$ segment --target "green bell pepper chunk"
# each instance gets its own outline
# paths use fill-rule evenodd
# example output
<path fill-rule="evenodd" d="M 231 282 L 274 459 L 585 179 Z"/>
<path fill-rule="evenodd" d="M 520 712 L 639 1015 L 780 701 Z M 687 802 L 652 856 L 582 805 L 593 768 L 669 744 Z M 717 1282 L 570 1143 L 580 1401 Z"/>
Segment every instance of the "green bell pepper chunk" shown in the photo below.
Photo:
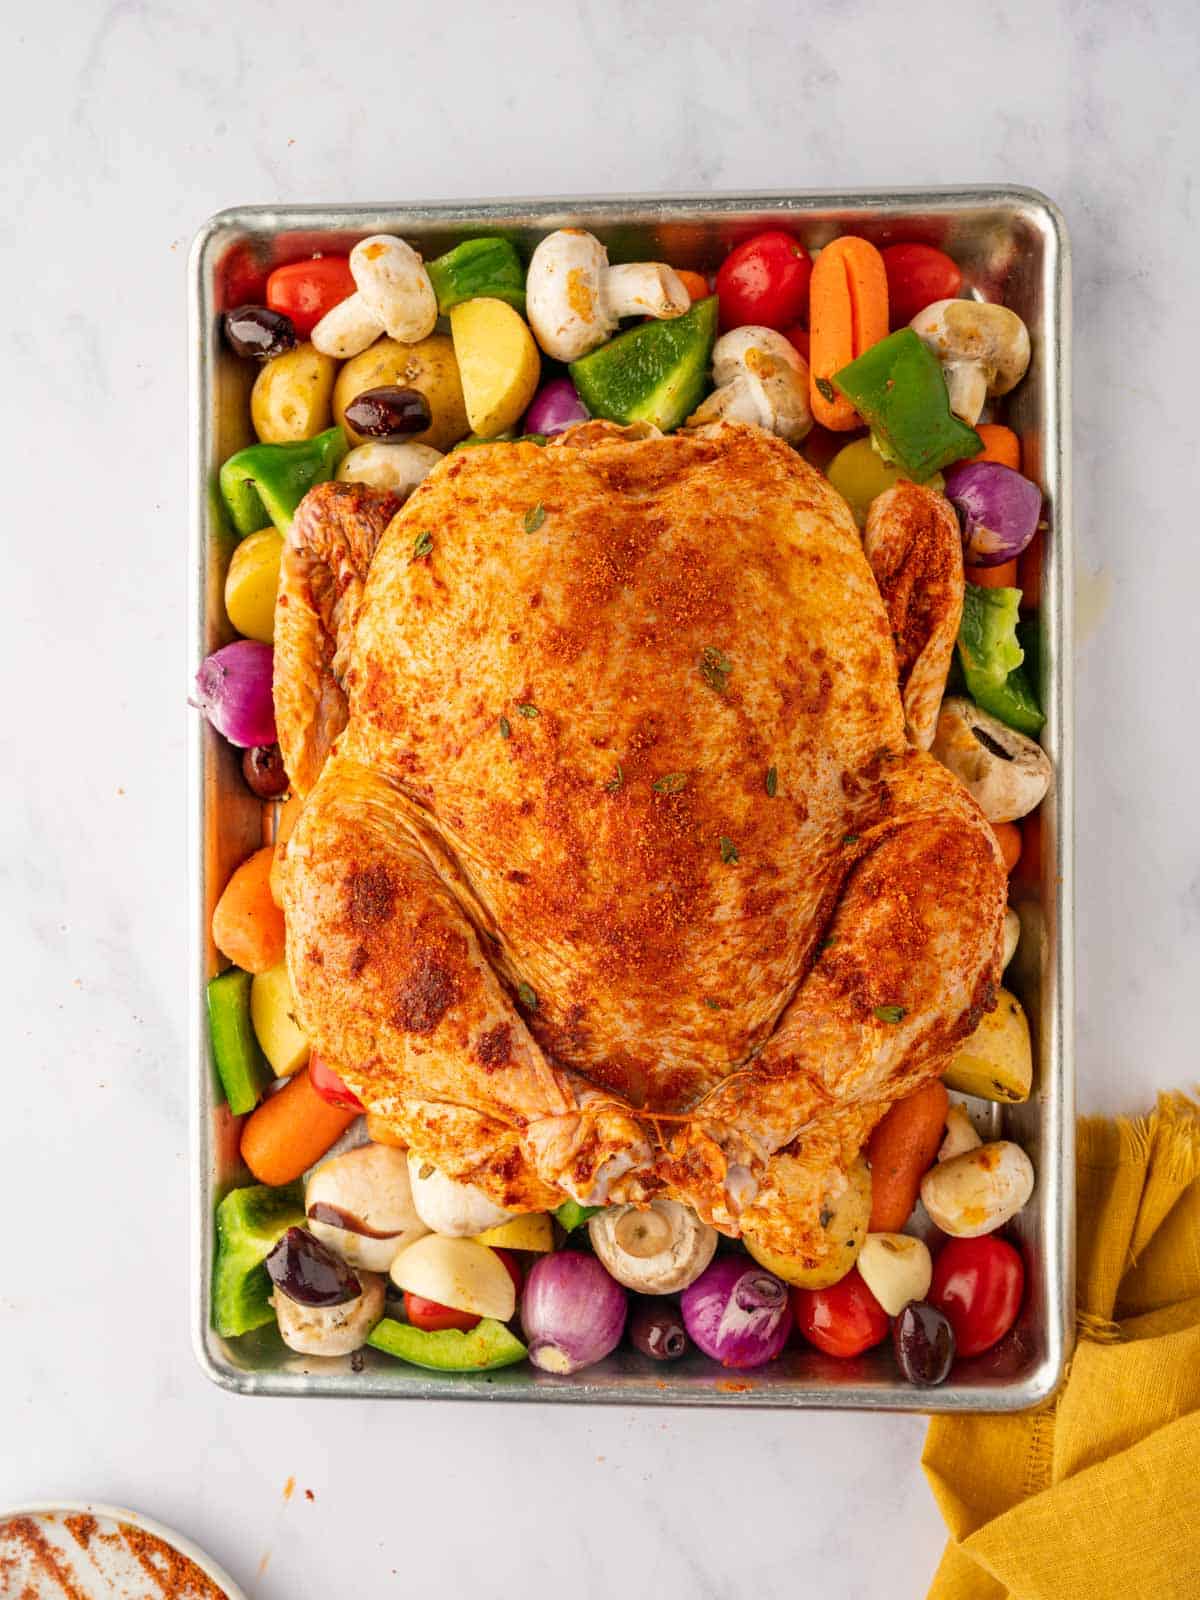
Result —
<path fill-rule="evenodd" d="M 304 1226 L 306 1221 L 303 1183 L 277 1188 L 255 1186 L 232 1190 L 216 1209 L 216 1248 L 213 1270 L 213 1318 L 216 1331 L 226 1338 L 237 1337 L 276 1321 L 271 1301 L 273 1285 L 263 1262 L 290 1226 Z"/>
<path fill-rule="evenodd" d="M 604 1208 L 599 1206 L 585 1206 L 571 1198 L 559 1205 L 553 1213 L 556 1219 L 567 1232 L 571 1233 Z"/>
<path fill-rule="evenodd" d="M 215 1064 L 231 1113 L 242 1116 L 253 1110 L 273 1075 L 255 1035 L 251 1015 L 251 973 L 233 967 L 214 977 L 207 985 L 207 1004 L 211 1044 Z"/>
<path fill-rule="evenodd" d="M 219 480 L 222 497 L 234 530 L 242 537 L 271 523 L 283 534 L 287 533 L 297 506 L 315 484 L 332 479 L 348 445 L 341 428 L 336 426 L 310 439 L 291 443 L 262 443 L 246 447 L 228 459 L 220 469 Z"/>
<path fill-rule="evenodd" d="M 525 287 L 525 270 L 512 242 L 499 236 L 468 240 L 428 264 L 426 269 L 437 299 L 439 312 L 445 314 L 456 305 L 473 298 L 484 297 L 501 299 L 524 315 L 526 302 Z"/>
<path fill-rule="evenodd" d="M 393 1357 L 430 1370 L 465 1372 L 490 1370 L 511 1365 L 524 1359 L 528 1349 L 502 1323 L 485 1318 L 469 1331 L 451 1330 L 424 1330 L 385 1316 L 366 1339 L 369 1346 Z"/>
<path fill-rule="evenodd" d="M 981 437 L 952 413 L 945 381 L 938 359 L 911 329 L 905 328 L 884 338 L 834 375 L 832 381 L 872 429 L 873 441 L 885 460 L 897 464 L 918 483 L 952 462 L 975 455 L 984 448 Z"/>
<path fill-rule="evenodd" d="M 1017 636 L 1020 589 L 1011 588 L 984 588 L 965 584 L 963 610 L 957 646 L 968 693 L 981 709 L 1028 736 L 1035 737 L 1045 721 L 1025 667 L 1025 652 Z"/>

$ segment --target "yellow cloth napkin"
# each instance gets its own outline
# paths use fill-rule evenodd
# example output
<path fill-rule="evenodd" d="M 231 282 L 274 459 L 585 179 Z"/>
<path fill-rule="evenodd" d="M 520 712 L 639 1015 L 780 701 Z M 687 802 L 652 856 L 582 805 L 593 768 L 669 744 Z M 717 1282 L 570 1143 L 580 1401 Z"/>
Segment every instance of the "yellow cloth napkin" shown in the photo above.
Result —
<path fill-rule="evenodd" d="M 923 1457 L 924 1470 L 951 1534 L 928 1600 L 1197 1600 L 1200 1595 L 1200 1107 L 1181 1094 L 1162 1095 L 1153 1114 L 1140 1121 L 1085 1119 L 1079 1125 L 1077 1195 L 1078 1344 L 1064 1385 L 1054 1401 L 1035 1412 L 1003 1417 L 934 1418 L 929 1427 Z"/>

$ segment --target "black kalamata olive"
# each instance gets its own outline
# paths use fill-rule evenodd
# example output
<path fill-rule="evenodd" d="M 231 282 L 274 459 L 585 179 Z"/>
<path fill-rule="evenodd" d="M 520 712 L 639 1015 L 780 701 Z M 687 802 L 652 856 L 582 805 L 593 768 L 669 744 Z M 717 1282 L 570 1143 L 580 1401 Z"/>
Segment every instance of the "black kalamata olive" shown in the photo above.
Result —
<path fill-rule="evenodd" d="M 293 348 L 298 343 L 295 328 L 289 316 L 261 306 L 247 305 L 225 312 L 224 327 L 227 340 L 236 354 L 242 357 L 264 359 L 275 357 Z"/>
<path fill-rule="evenodd" d="M 900 1370 L 907 1381 L 916 1386 L 929 1387 L 942 1383 L 949 1373 L 955 1357 L 955 1338 L 950 1322 L 941 1311 L 924 1301 L 912 1301 L 904 1306 L 893 1322 L 892 1331 L 893 1345 Z"/>
<path fill-rule="evenodd" d="M 345 408 L 345 420 L 358 434 L 375 439 L 390 439 L 404 437 L 425 431 L 431 424 L 431 412 L 426 396 L 416 389 L 393 385 L 385 385 L 362 392 Z"/>
<path fill-rule="evenodd" d="M 328 1307 L 344 1304 L 357 1298 L 362 1292 L 361 1282 L 344 1262 L 310 1233 L 298 1227 L 290 1227 L 267 1257 L 265 1264 L 271 1280 L 280 1291 L 299 1304 L 312 1307 Z"/>
<path fill-rule="evenodd" d="M 242 756 L 242 768 L 245 781 L 254 794 L 264 800 L 281 799 L 289 790 L 289 781 L 278 744 L 248 747 Z"/>
<path fill-rule="evenodd" d="M 629 1331 L 631 1342 L 638 1351 L 657 1361 L 667 1362 L 677 1360 L 686 1353 L 690 1345 L 679 1308 L 674 1303 L 642 1298 L 636 1302 L 629 1320 Z"/>

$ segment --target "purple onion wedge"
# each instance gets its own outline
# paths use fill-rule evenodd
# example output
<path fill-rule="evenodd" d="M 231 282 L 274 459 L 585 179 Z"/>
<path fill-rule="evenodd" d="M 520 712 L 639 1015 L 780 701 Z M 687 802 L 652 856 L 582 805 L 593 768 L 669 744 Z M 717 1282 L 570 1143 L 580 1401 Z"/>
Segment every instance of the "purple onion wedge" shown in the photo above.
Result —
<path fill-rule="evenodd" d="M 793 1318 L 786 1284 L 742 1254 L 717 1255 L 704 1273 L 683 1292 L 681 1306 L 686 1331 L 701 1351 L 729 1368 L 748 1369 L 765 1364 L 780 1354 L 791 1331 Z"/>
<path fill-rule="evenodd" d="M 195 704 L 206 716 L 214 728 L 233 744 L 243 748 L 271 745 L 277 741 L 272 688 L 273 650 L 270 645 L 249 639 L 240 639 L 219 649 L 204 660 L 195 678 Z"/>
<path fill-rule="evenodd" d="M 967 461 L 955 464 L 945 472 L 945 495 L 955 507 L 963 530 L 965 563 L 977 566 L 996 566 L 1018 557 L 1032 541 L 1040 520 L 1042 504 L 1041 490 L 1021 473 L 996 462 Z"/>
<path fill-rule="evenodd" d="M 627 1303 L 625 1291 L 610 1277 L 595 1257 L 577 1251 L 565 1250 L 539 1257 L 527 1276 L 521 1300 L 521 1317 L 531 1363 L 545 1371 L 561 1375 L 571 1374 L 604 1358 L 619 1344 L 625 1324 Z"/>
<path fill-rule="evenodd" d="M 550 380 L 542 387 L 532 402 L 524 420 L 523 431 L 528 434 L 555 435 L 578 423 L 589 420 L 590 414 L 580 398 L 570 378 L 561 377 Z"/>

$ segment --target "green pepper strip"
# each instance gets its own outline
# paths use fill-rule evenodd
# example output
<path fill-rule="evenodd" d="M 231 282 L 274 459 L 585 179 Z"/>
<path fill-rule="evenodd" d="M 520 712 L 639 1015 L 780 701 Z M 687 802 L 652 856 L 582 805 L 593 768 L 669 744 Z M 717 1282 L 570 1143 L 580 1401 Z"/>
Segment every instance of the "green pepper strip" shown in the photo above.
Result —
<path fill-rule="evenodd" d="M 525 272 L 514 244 L 505 238 L 493 236 L 468 240 L 428 264 L 426 269 L 438 301 L 439 312 L 444 314 L 456 305 L 473 298 L 484 297 L 501 299 L 523 314 L 525 310 Z"/>
<path fill-rule="evenodd" d="M 331 480 L 348 446 L 341 428 L 336 426 L 310 439 L 292 443 L 265 443 L 249 446 L 229 458 L 220 469 L 219 479 L 221 494 L 233 528 L 243 536 L 273 523 L 281 533 L 286 534 L 299 503 L 315 484 Z"/>
<path fill-rule="evenodd" d="M 898 465 L 916 481 L 923 481 L 953 461 L 974 456 L 984 447 L 980 436 L 951 412 L 945 380 L 937 357 L 911 329 L 902 329 L 878 342 L 833 376 L 833 382 L 872 429 L 874 443 L 885 460 Z"/>
<path fill-rule="evenodd" d="M 1045 721 L 1024 664 L 1026 654 L 1017 636 L 1020 589 L 1011 588 L 986 588 L 965 584 L 963 610 L 957 647 L 968 693 L 981 709 L 1028 736 L 1035 737 Z"/>

